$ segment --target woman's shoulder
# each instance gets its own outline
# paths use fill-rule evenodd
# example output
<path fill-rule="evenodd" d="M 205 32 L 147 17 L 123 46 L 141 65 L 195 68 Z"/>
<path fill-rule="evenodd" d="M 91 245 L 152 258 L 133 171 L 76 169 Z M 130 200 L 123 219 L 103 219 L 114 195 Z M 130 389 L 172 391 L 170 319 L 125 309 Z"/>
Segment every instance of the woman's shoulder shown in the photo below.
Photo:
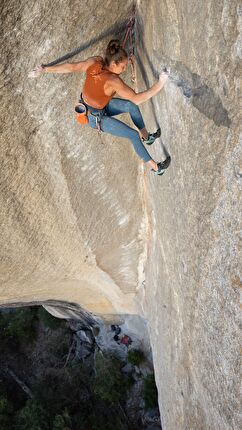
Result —
<path fill-rule="evenodd" d="M 97 63 L 101 63 L 103 62 L 103 58 L 100 56 L 95 56 L 88 58 L 87 62 L 89 67 L 90 66 Z"/>
<path fill-rule="evenodd" d="M 103 63 L 103 58 L 100 56 L 94 56 L 89 58 L 88 58 L 85 63 L 86 63 L 86 71 L 92 67 L 92 69 L 94 65 L 94 69 L 96 65 L 102 65 Z"/>
<path fill-rule="evenodd" d="M 95 61 L 102 62 L 103 62 L 103 58 L 100 56 L 94 56 L 96 57 L 91 57 L 95 59 Z"/>

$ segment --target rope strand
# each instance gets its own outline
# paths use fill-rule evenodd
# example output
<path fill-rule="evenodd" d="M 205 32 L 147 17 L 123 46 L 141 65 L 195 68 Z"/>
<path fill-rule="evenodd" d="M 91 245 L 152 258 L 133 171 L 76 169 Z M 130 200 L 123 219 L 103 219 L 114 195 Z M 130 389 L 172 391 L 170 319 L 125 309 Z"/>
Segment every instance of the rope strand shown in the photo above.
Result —
<path fill-rule="evenodd" d="M 136 65 L 135 63 L 134 48 L 132 33 L 133 29 L 134 31 L 135 21 L 135 7 L 134 7 L 132 15 L 129 20 L 127 27 L 127 28 L 124 39 L 122 45 L 124 49 L 128 39 L 129 36 L 130 44 L 130 48 L 129 59 L 131 67 L 131 73 L 132 77 L 131 79 L 133 83 L 133 88 L 136 93 L 138 92 L 137 80 Z"/>

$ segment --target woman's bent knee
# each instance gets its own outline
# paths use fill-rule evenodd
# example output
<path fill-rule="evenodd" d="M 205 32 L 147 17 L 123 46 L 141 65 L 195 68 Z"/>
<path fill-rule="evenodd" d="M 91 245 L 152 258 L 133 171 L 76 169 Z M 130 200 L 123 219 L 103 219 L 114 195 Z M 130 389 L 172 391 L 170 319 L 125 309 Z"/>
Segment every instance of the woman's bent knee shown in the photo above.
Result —
<path fill-rule="evenodd" d="M 139 108 L 137 104 L 136 106 L 136 104 L 129 100 L 127 100 L 126 103 L 126 109 L 124 109 L 128 112 L 134 111 L 133 112 L 139 111 Z"/>

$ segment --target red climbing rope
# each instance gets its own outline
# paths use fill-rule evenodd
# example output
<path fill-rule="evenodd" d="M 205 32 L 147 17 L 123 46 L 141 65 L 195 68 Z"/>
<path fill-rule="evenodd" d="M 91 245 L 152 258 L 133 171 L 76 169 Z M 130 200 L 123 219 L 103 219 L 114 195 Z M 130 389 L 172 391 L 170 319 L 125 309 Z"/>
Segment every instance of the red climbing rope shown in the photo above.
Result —
<path fill-rule="evenodd" d="M 137 82 L 137 77 L 135 60 L 134 51 L 134 47 L 132 34 L 135 24 L 135 10 L 134 8 L 132 16 L 130 17 L 124 39 L 122 45 L 124 49 L 129 36 L 130 41 L 130 45 L 129 60 L 131 65 L 132 81 L 134 86 L 134 90 L 138 93 Z"/>
<path fill-rule="evenodd" d="M 135 16 L 133 11 L 133 14 L 130 19 L 128 23 L 127 29 L 125 35 L 122 45 L 122 46 L 124 49 L 129 35 L 130 33 L 131 35 L 134 26 L 135 24 Z"/>

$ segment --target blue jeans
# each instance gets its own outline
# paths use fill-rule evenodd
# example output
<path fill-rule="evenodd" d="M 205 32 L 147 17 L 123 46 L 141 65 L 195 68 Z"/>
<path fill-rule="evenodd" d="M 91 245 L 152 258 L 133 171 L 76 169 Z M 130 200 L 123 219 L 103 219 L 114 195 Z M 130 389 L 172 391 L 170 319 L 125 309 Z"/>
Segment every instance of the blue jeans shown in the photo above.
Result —
<path fill-rule="evenodd" d="M 114 98 L 102 109 L 103 115 L 101 121 L 101 129 L 103 132 L 111 134 L 116 136 L 128 138 L 132 143 L 135 150 L 138 156 L 146 162 L 153 160 L 144 146 L 140 137 L 138 131 L 128 126 L 128 125 L 117 119 L 113 118 L 113 116 L 126 112 L 129 113 L 134 124 L 139 130 L 145 128 L 144 122 L 140 111 L 139 107 L 131 101 L 118 98 Z M 92 128 L 96 128 L 96 121 L 95 116 L 89 115 L 89 124 Z M 100 110 L 91 109 L 94 114 L 100 112 Z"/>

